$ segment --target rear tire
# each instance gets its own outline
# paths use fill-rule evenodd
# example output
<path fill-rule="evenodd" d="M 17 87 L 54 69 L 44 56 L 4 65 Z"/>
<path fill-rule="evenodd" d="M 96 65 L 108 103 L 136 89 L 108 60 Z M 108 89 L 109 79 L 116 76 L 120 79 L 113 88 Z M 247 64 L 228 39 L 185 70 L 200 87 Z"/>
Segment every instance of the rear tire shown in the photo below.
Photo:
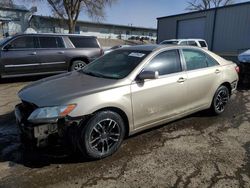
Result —
<path fill-rule="evenodd" d="M 72 62 L 70 69 L 70 71 L 74 71 L 79 70 L 83 68 L 87 65 L 87 63 L 81 60 L 76 60 Z"/>
<path fill-rule="evenodd" d="M 115 112 L 111 111 L 102 111 L 97 113 L 84 125 L 83 124 L 80 132 L 79 130 L 78 141 L 78 147 L 82 154 L 86 157 L 92 159 L 99 159 L 104 158 L 115 153 L 120 146 L 124 138 L 125 134 L 125 129 L 123 120 L 119 114 Z"/>
<path fill-rule="evenodd" d="M 210 108 L 211 112 L 215 115 L 218 115 L 223 113 L 225 109 L 225 107 L 229 99 L 230 93 L 229 95 L 229 91 L 227 87 L 222 85 L 222 86 L 219 87 L 216 92 L 213 98 L 213 100 Z"/>

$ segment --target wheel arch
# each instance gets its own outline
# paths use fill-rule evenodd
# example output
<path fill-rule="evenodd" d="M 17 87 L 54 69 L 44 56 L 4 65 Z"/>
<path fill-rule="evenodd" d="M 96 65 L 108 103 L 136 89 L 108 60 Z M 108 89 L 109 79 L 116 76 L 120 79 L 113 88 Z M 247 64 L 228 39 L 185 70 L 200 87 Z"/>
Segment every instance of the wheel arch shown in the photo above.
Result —
<path fill-rule="evenodd" d="M 125 126 L 125 132 L 126 130 L 125 135 L 126 137 L 129 136 L 130 129 L 128 117 L 126 113 L 122 110 L 120 108 L 114 107 L 105 107 L 103 108 L 102 108 L 98 110 L 93 113 L 94 114 L 101 111 L 105 111 L 107 110 L 115 112 L 121 116 L 124 122 Z"/>
<path fill-rule="evenodd" d="M 232 93 L 232 88 L 230 83 L 229 82 L 225 82 L 223 83 L 219 86 L 223 86 L 227 87 L 227 88 L 229 91 L 230 97 Z"/>
<path fill-rule="evenodd" d="M 71 59 L 70 58 L 68 69 L 69 71 L 71 67 L 73 62 L 77 60 L 79 60 L 83 61 L 87 64 L 91 62 L 90 61 L 86 56 L 78 56 L 80 57 L 75 57 Z"/>

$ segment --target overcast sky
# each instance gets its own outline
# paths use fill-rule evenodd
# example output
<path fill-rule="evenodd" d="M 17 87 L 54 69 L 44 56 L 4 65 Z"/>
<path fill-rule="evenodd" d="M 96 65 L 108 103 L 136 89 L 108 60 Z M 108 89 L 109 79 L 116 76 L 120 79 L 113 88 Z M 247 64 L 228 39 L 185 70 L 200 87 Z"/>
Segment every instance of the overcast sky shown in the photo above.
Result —
<path fill-rule="evenodd" d="M 113 4 L 113 6 L 109 8 L 108 6 L 106 9 L 106 19 L 101 22 L 116 24 L 130 25 L 137 26 L 150 27 L 157 28 L 157 22 L 155 18 L 165 16 L 182 13 L 186 12 L 185 8 L 187 7 L 187 0 L 117 0 L 117 3 Z M 50 10 L 49 6 L 45 3 L 33 3 L 33 6 L 37 6 L 38 10 L 37 15 L 50 15 Z M 80 20 L 93 21 L 85 15 L 81 13 Z M 18 5 L 23 0 L 15 0 Z M 239 0 L 236 2 L 245 2 L 250 0 Z M 27 7 L 30 8 L 31 4 L 26 4 Z"/>

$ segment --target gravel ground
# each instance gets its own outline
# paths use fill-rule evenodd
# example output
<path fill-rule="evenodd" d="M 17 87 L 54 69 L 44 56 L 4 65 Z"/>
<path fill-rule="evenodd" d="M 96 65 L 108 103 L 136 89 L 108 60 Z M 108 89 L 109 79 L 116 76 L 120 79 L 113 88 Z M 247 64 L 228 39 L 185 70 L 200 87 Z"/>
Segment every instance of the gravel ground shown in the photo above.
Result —
<path fill-rule="evenodd" d="M 126 139 L 117 153 L 112 156 L 102 160 L 96 161 L 87 161 L 78 156 L 73 156 L 61 148 L 57 148 L 34 151 L 26 151 L 20 142 L 13 112 L 13 108 L 19 101 L 16 94 L 23 86 L 39 78 L 22 79 L 3 81 L 0 85 L 0 187 L 58 187 L 62 188 L 71 187 L 250 187 L 250 91 L 241 88 L 237 93 L 233 95 L 224 114 L 220 116 L 211 116 L 204 112 L 198 113 L 174 122 L 149 130 Z"/>

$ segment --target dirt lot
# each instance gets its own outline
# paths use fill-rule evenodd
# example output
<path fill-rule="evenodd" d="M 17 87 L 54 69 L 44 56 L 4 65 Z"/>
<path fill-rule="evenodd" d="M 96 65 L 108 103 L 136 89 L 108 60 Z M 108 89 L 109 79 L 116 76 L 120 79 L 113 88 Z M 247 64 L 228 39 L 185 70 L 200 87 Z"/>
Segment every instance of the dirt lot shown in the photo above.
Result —
<path fill-rule="evenodd" d="M 223 115 L 215 117 L 202 112 L 160 127 L 156 128 L 126 139 L 119 151 L 114 155 L 103 160 L 95 161 L 86 161 L 79 157 L 70 155 L 61 148 L 48 149 L 41 151 L 28 151 L 23 148 L 19 141 L 13 110 L 14 107 L 19 101 L 16 95 L 17 91 L 27 84 L 39 78 L 31 78 L 27 79 L 14 79 L 0 84 L 0 187 L 115 187 L 250 187 L 250 92 L 246 89 L 240 89 L 237 93 L 233 95 L 225 113 Z"/>

